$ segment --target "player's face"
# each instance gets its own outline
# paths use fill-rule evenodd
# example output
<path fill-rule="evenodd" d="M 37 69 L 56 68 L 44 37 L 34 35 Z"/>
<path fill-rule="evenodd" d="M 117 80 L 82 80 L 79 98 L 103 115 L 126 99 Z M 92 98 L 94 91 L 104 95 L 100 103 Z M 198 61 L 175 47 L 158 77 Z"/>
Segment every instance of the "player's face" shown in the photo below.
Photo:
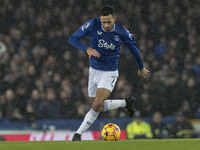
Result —
<path fill-rule="evenodd" d="M 100 19 L 103 26 L 104 30 L 109 31 L 111 31 L 113 29 L 115 20 L 116 20 L 116 17 L 113 17 L 111 14 L 107 16 L 100 16 Z"/>

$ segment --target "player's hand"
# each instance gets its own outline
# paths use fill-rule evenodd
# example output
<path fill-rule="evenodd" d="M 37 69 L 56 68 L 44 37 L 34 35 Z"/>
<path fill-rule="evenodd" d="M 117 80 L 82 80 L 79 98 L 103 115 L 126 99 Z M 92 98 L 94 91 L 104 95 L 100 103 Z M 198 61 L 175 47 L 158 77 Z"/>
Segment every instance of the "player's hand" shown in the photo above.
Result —
<path fill-rule="evenodd" d="M 149 72 L 150 71 L 145 68 L 142 69 L 138 71 L 138 75 L 143 78 L 147 78 L 149 73 Z"/>
<path fill-rule="evenodd" d="M 91 56 L 93 56 L 99 58 L 102 56 L 99 54 L 100 53 L 96 51 L 96 49 L 89 48 L 86 50 L 90 60 Z"/>

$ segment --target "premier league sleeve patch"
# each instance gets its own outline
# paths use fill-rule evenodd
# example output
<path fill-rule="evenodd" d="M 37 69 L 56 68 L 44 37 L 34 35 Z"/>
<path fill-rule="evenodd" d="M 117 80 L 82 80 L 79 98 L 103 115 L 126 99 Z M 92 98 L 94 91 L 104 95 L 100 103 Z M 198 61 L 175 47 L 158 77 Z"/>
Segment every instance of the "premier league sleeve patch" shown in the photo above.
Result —
<path fill-rule="evenodd" d="M 90 22 L 88 22 L 82 26 L 81 29 L 83 31 L 89 27 L 90 26 Z"/>
<path fill-rule="evenodd" d="M 129 34 L 129 38 L 132 40 L 133 40 L 133 36 L 130 32 Z"/>

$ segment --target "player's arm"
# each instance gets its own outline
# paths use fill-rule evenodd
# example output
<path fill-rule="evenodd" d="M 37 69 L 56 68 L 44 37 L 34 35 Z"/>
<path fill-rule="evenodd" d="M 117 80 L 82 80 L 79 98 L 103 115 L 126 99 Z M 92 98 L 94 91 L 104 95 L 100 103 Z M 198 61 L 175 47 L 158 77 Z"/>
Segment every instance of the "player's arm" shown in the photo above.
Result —
<path fill-rule="evenodd" d="M 85 23 L 75 32 L 69 37 L 68 42 L 74 46 L 78 49 L 82 50 L 83 51 L 87 52 L 88 55 L 90 59 L 91 56 L 98 57 L 99 59 L 100 55 L 96 50 L 89 47 L 81 42 L 80 39 L 81 39 L 89 35 L 91 35 L 91 31 L 93 27 L 93 20 L 90 20 Z"/>
<path fill-rule="evenodd" d="M 80 26 L 78 30 L 71 35 L 68 40 L 69 43 L 76 47 L 76 48 L 86 52 L 86 51 L 88 48 L 88 46 L 82 43 L 80 40 L 81 39 L 89 35 L 91 35 L 91 31 L 93 27 L 93 20 L 90 20 L 88 21 L 81 26 Z"/>
<path fill-rule="evenodd" d="M 140 76 L 144 78 L 146 78 L 148 76 L 149 70 L 148 70 L 144 67 L 142 59 L 138 49 L 134 38 L 132 34 L 130 34 L 130 31 L 129 33 L 127 29 L 124 36 L 124 40 L 125 46 L 126 44 L 129 48 L 137 63 L 139 67 L 138 74 Z"/>

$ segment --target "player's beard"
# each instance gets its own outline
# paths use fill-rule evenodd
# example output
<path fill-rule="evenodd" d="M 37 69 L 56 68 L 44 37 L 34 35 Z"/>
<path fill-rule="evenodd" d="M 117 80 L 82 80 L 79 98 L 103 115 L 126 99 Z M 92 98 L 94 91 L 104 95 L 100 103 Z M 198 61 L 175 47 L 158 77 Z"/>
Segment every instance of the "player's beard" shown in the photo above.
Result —
<path fill-rule="evenodd" d="M 114 26 L 114 23 L 111 27 L 103 28 L 107 31 L 109 31 L 113 30 Z"/>

